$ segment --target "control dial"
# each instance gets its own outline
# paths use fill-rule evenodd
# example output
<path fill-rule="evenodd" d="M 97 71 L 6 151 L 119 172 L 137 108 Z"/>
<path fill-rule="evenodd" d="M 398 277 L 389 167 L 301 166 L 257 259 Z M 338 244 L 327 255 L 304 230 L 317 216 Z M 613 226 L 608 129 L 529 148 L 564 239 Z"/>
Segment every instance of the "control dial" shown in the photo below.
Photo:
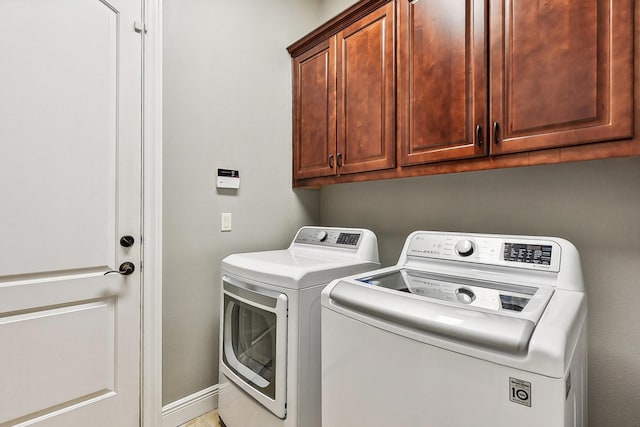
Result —
<path fill-rule="evenodd" d="M 316 236 L 318 240 L 318 241 L 322 242 L 326 240 L 328 236 L 328 235 L 326 231 L 319 231 Z"/>
<path fill-rule="evenodd" d="M 464 304 L 468 304 L 472 303 L 475 299 L 476 297 L 474 293 L 470 289 L 464 288 L 459 288 L 454 292 L 456 293 L 456 297 L 460 303 Z"/>
<path fill-rule="evenodd" d="M 460 256 L 465 257 L 469 256 L 474 253 L 475 247 L 474 243 L 470 240 L 464 239 L 466 240 L 461 240 L 457 242 L 455 246 L 455 250 Z"/>

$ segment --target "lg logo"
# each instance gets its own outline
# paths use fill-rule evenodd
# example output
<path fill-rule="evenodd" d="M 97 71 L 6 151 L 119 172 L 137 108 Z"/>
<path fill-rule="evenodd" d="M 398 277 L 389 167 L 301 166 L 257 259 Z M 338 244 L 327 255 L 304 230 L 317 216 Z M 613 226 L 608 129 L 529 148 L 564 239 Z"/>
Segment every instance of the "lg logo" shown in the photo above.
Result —
<path fill-rule="evenodd" d="M 531 383 L 526 381 L 510 377 L 509 380 L 509 385 L 510 393 L 509 398 L 511 402 L 517 403 L 526 406 L 531 407 Z"/>

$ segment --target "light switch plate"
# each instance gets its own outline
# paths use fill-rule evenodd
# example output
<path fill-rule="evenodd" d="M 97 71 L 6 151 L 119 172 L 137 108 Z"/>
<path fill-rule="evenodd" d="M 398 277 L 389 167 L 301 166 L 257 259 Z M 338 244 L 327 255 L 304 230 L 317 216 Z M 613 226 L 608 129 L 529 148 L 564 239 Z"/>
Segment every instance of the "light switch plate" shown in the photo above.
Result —
<path fill-rule="evenodd" d="M 226 231 L 231 231 L 232 229 L 232 213 L 221 213 L 221 231 L 225 232 Z"/>

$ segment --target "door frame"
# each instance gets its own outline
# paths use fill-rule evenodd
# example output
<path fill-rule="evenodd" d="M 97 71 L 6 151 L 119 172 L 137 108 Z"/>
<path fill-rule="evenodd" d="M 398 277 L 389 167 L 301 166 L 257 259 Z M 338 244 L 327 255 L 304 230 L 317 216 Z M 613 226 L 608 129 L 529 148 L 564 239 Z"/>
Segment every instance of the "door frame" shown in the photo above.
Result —
<path fill-rule="evenodd" d="M 140 368 L 141 372 L 140 399 L 141 427 L 152 427 L 162 425 L 162 241 L 162 152 L 163 148 L 162 125 L 162 0 L 143 0 L 143 19 L 145 31 L 143 35 L 143 54 L 142 134 L 142 178 L 143 182 L 142 199 L 142 266 L 141 349 Z"/>

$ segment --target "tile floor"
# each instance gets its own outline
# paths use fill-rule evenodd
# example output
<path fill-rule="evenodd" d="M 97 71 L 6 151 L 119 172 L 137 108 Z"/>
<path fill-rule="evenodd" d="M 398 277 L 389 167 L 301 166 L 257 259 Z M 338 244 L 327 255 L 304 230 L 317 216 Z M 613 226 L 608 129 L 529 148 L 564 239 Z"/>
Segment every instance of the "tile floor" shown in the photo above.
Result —
<path fill-rule="evenodd" d="M 212 411 L 204 414 L 199 417 L 192 420 L 178 427 L 220 427 L 217 410 Z"/>

